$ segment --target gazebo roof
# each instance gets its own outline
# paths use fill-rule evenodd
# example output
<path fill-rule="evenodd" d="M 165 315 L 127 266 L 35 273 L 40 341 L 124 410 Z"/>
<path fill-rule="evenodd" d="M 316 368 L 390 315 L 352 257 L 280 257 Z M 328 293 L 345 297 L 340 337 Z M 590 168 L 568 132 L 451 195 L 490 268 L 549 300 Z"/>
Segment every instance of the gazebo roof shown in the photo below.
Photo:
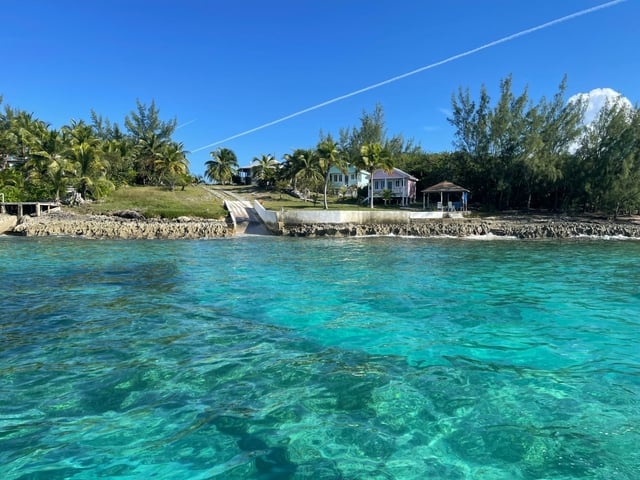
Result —
<path fill-rule="evenodd" d="M 465 188 L 448 181 L 444 181 L 437 184 L 422 190 L 423 193 L 437 193 L 458 192 L 470 192 Z"/>

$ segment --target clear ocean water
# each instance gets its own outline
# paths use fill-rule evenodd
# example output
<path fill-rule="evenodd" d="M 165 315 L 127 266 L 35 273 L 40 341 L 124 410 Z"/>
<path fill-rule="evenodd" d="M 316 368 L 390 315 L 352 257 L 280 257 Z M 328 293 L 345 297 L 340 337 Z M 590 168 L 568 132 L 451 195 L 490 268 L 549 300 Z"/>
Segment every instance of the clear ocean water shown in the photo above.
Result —
<path fill-rule="evenodd" d="M 96 241 L 59 238 L 32 239 L 0 237 L 0 479 L 57 479 L 640 479 L 640 242 L 611 240 L 521 241 L 381 238 L 347 239 L 296 239 L 261 237 L 200 241 Z"/>

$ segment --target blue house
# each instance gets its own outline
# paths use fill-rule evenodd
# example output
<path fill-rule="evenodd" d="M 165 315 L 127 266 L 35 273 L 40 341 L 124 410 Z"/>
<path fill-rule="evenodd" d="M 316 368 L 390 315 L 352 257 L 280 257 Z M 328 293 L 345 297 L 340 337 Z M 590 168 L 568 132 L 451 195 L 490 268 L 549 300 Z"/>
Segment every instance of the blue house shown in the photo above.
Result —
<path fill-rule="evenodd" d="M 329 188 L 341 189 L 342 187 L 351 188 L 366 188 L 369 181 L 369 172 L 358 169 L 352 165 L 349 165 L 345 171 L 342 171 L 336 167 L 332 167 L 329 172 Z"/>

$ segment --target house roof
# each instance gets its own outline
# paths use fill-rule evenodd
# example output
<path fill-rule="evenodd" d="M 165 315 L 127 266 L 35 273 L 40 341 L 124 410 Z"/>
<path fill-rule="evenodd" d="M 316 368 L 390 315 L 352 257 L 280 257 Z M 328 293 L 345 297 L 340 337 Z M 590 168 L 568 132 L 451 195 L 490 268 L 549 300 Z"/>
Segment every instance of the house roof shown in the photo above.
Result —
<path fill-rule="evenodd" d="M 455 192 L 469 192 L 469 190 L 465 188 L 448 181 L 444 181 L 437 184 L 422 190 L 422 192 L 427 193 Z"/>
<path fill-rule="evenodd" d="M 397 168 L 393 168 L 391 172 L 387 172 L 387 171 L 380 169 L 375 170 L 373 175 L 374 179 L 387 178 L 408 178 L 411 180 L 417 181 L 419 180 L 415 177 Z M 377 176 L 377 174 L 382 174 L 382 176 Z"/>
<path fill-rule="evenodd" d="M 361 175 L 369 175 L 369 172 L 365 170 L 359 169 L 354 165 L 350 163 L 347 163 L 347 169 L 352 169 L 354 170 Z M 330 169 L 330 173 L 343 172 L 343 170 L 339 168 L 334 165 L 332 165 Z"/>

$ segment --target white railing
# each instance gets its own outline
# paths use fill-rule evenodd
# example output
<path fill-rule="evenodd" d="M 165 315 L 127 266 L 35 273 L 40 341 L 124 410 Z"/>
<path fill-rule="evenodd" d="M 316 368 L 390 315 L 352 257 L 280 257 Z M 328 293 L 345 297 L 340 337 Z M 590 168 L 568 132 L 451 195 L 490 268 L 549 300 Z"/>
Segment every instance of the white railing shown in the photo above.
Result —
<path fill-rule="evenodd" d="M 385 190 L 390 190 L 393 196 L 394 195 L 401 195 L 401 196 L 405 195 L 405 190 L 401 188 L 397 188 L 387 189 L 388 188 L 376 189 L 374 187 L 374 195 L 378 195 L 382 194 Z"/>

